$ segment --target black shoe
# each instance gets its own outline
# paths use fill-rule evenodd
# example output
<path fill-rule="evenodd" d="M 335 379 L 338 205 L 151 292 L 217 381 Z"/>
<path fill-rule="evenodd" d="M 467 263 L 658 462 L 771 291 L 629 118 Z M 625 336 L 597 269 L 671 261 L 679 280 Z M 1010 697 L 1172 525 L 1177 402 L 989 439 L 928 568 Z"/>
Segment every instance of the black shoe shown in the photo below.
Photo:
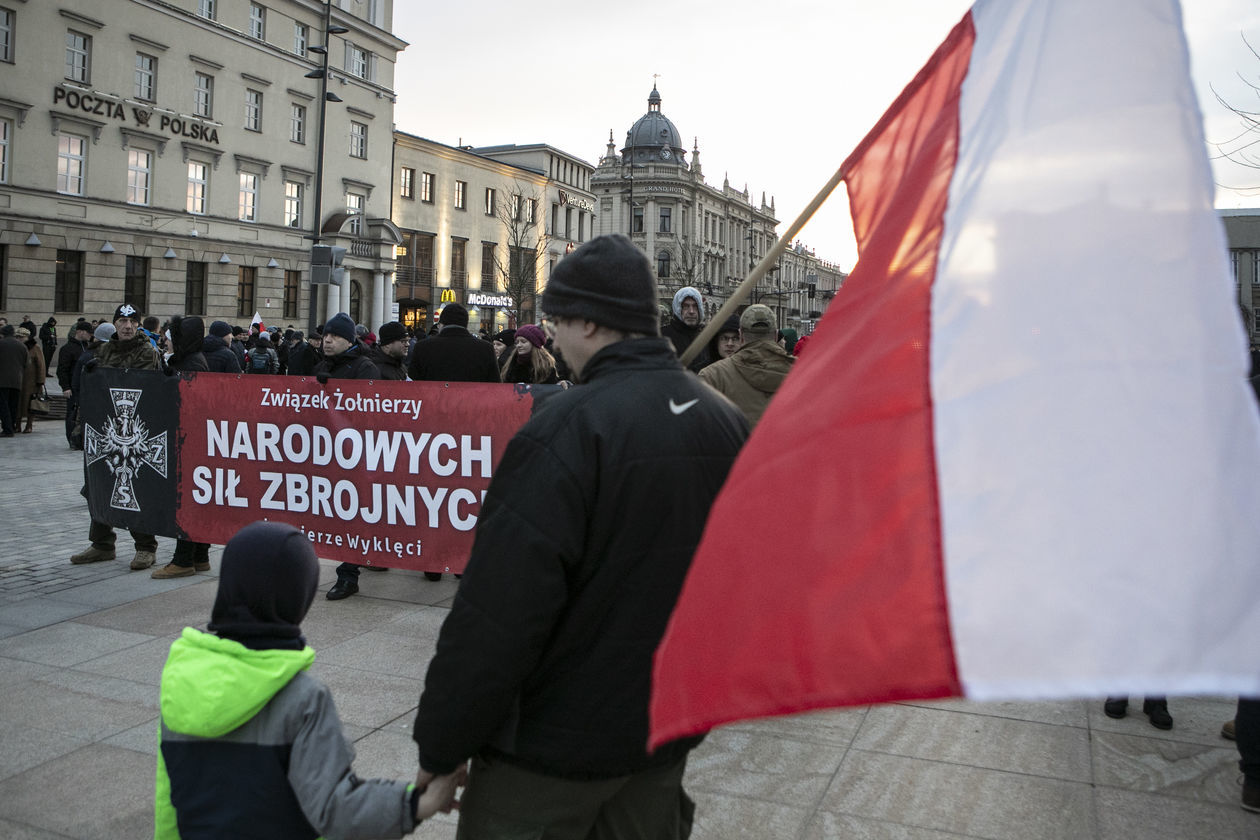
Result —
<path fill-rule="evenodd" d="M 1173 719 L 1168 710 L 1166 700 L 1154 700 L 1146 699 L 1143 704 L 1143 713 L 1147 714 L 1151 725 L 1158 729 L 1169 730 L 1173 727 Z"/>
<path fill-rule="evenodd" d="M 1243 809 L 1251 812 L 1260 813 L 1260 782 L 1253 781 L 1244 779 L 1242 793 L 1241 805 Z"/>
<path fill-rule="evenodd" d="M 358 584 L 352 580 L 344 579 L 339 579 L 334 585 L 326 594 L 326 599 L 334 601 L 344 599 L 356 594 L 359 590 Z"/>
<path fill-rule="evenodd" d="M 1108 717 L 1117 719 L 1124 718 L 1127 713 L 1127 698 L 1108 698 L 1104 704 L 1104 712 Z"/>
<path fill-rule="evenodd" d="M 424 574 L 426 578 L 430 581 L 439 581 L 442 577 L 442 573 L 430 572 L 425 571 Z"/>

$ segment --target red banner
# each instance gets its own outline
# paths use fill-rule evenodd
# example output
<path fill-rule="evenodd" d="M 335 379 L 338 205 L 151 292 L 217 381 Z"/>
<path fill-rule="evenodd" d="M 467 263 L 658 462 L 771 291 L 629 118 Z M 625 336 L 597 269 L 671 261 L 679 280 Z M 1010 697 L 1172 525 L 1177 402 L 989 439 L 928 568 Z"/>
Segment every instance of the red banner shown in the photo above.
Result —
<path fill-rule="evenodd" d="M 320 557 L 371 565 L 460 573 L 471 548 L 477 518 L 492 475 L 510 438 L 529 416 L 537 399 L 554 390 L 495 384 L 331 380 L 322 385 L 312 377 L 187 375 L 177 383 L 177 420 L 160 374 L 125 372 L 127 386 L 137 388 L 123 405 L 130 417 L 146 401 L 163 410 L 147 418 L 151 433 L 166 431 L 173 445 L 174 481 L 157 487 L 161 493 L 175 492 L 174 522 L 169 522 L 170 499 L 144 499 L 124 512 L 109 497 L 121 471 L 115 464 L 95 482 L 89 469 L 89 492 L 106 519 L 120 525 L 151 525 L 154 533 L 178 535 L 194 541 L 223 544 L 244 525 L 262 519 L 291 523 L 308 536 Z M 127 492 L 143 496 L 149 471 L 140 462 L 125 471 Z M 112 387 L 99 401 L 102 415 L 119 412 L 106 397 L 123 393 Z M 161 522 L 144 522 L 143 517 L 166 510 Z M 162 429 L 165 414 L 178 427 Z M 100 469 L 108 463 L 103 443 Z"/>

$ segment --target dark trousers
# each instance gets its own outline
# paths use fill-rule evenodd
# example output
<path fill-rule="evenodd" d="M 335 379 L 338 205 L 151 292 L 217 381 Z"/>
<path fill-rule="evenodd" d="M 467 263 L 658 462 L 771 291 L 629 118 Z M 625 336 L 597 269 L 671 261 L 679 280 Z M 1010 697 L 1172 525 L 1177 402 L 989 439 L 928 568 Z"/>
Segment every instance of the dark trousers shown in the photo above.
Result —
<path fill-rule="evenodd" d="M 74 447 L 74 442 L 72 433 L 76 423 L 77 417 L 77 396 L 73 396 L 66 402 L 65 427 L 65 431 L 67 442 Z"/>
<path fill-rule="evenodd" d="M 209 562 L 208 557 L 209 544 L 197 543 L 181 539 L 177 539 L 172 562 L 176 566 L 186 568 L 192 567 L 199 563 L 205 564 Z"/>
<path fill-rule="evenodd" d="M 559 778 L 532 772 L 506 762 L 474 757 L 467 787 L 462 795 L 456 840 L 511 840 L 528 837 L 537 840 L 683 840 L 690 836 L 694 805 L 681 789 L 686 757 L 672 764 L 613 779 L 585 781 Z"/>
<path fill-rule="evenodd" d="M 336 572 L 338 579 L 346 579 L 352 581 L 357 582 L 359 578 L 361 570 L 361 566 L 357 564 L 347 562 L 343 562 L 337 568 Z"/>
<path fill-rule="evenodd" d="M 112 552 L 115 548 L 116 537 L 113 526 L 92 519 L 89 531 L 89 538 L 93 547 L 98 549 Z M 155 536 L 132 531 L 130 531 L 136 551 L 157 552 L 157 541 Z"/>
<path fill-rule="evenodd" d="M 20 402 L 20 388 L 0 388 L 0 432 L 9 435 L 14 433 L 19 412 Z"/>
<path fill-rule="evenodd" d="M 1260 698 L 1239 698 L 1235 721 L 1236 744 L 1240 755 L 1240 768 L 1248 782 L 1254 784 L 1260 783 Z"/>

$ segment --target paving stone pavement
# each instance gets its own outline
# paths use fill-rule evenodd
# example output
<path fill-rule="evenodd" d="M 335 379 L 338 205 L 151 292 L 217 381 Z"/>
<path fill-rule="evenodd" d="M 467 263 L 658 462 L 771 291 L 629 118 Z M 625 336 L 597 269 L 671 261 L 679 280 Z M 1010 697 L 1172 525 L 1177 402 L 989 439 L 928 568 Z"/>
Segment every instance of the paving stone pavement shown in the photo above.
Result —
<path fill-rule="evenodd" d="M 695 840 L 746 838 L 845 840 L 1081 840 L 1260 840 L 1260 816 L 1241 811 L 1236 751 L 1218 732 L 1234 710 L 1231 698 L 1172 698 L 1173 731 L 1155 731 L 1139 713 L 1118 721 L 1104 717 L 1099 700 L 1028 703 L 904 703 L 742 723 L 717 729 L 691 757 L 686 786 L 698 803 Z M 31 434 L 0 441 L 0 464 L 7 479 L 0 484 L 0 840 L 79 838 L 133 840 L 151 836 L 159 674 L 169 645 L 184 625 L 204 626 L 214 597 L 220 549 L 211 550 L 211 572 L 165 582 L 128 569 L 126 551 L 113 562 L 71 567 L 67 557 L 87 546 L 87 512 L 81 496 L 82 455 L 68 450 L 60 421 L 45 421 Z M 429 655 L 457 585 L 449 576 L 434 584 L 415 572 L 363 575 L 361 595 L 335 604 L 318 597 L 303 628 L 318 653 L 313 672 L 330 685 L 349 736 L 355 743 L 360 775 L 410 778 L 416 770 L 410 728 Z M 454 838 L 455 821 L 442 815 L 420 826 L 416 838 Z M 321 589 L 332 585 L 335 564 L 322 560 Z M 174 541 L 159 538 L 159 562 L 169 561 Z"/>

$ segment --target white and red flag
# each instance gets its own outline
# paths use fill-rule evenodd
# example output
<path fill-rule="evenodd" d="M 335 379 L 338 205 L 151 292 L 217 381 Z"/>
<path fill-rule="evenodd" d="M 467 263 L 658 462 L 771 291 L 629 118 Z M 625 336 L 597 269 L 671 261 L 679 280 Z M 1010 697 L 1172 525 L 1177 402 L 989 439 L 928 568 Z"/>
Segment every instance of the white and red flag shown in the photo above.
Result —
<path fill-rule="evenodd" d="M 268 330 L 257 310 L 253 316 L 251 323 L 251 330 L 255 325 L 260 332 Z"/>
<path fill-rule="evenodd" d="M 1231 282 L 1177 0 L 980 0 L 843 166 L 860 257 L 800 360 L 756 428 L 719 496 L 656 660 L 650 715 L 653 745 L 732 720 L 841 705 L 950 696 L 990 699 L 1204 692 L 1260 694 L 1260 421 L 1247 377 L 1247 347 Z"/>

